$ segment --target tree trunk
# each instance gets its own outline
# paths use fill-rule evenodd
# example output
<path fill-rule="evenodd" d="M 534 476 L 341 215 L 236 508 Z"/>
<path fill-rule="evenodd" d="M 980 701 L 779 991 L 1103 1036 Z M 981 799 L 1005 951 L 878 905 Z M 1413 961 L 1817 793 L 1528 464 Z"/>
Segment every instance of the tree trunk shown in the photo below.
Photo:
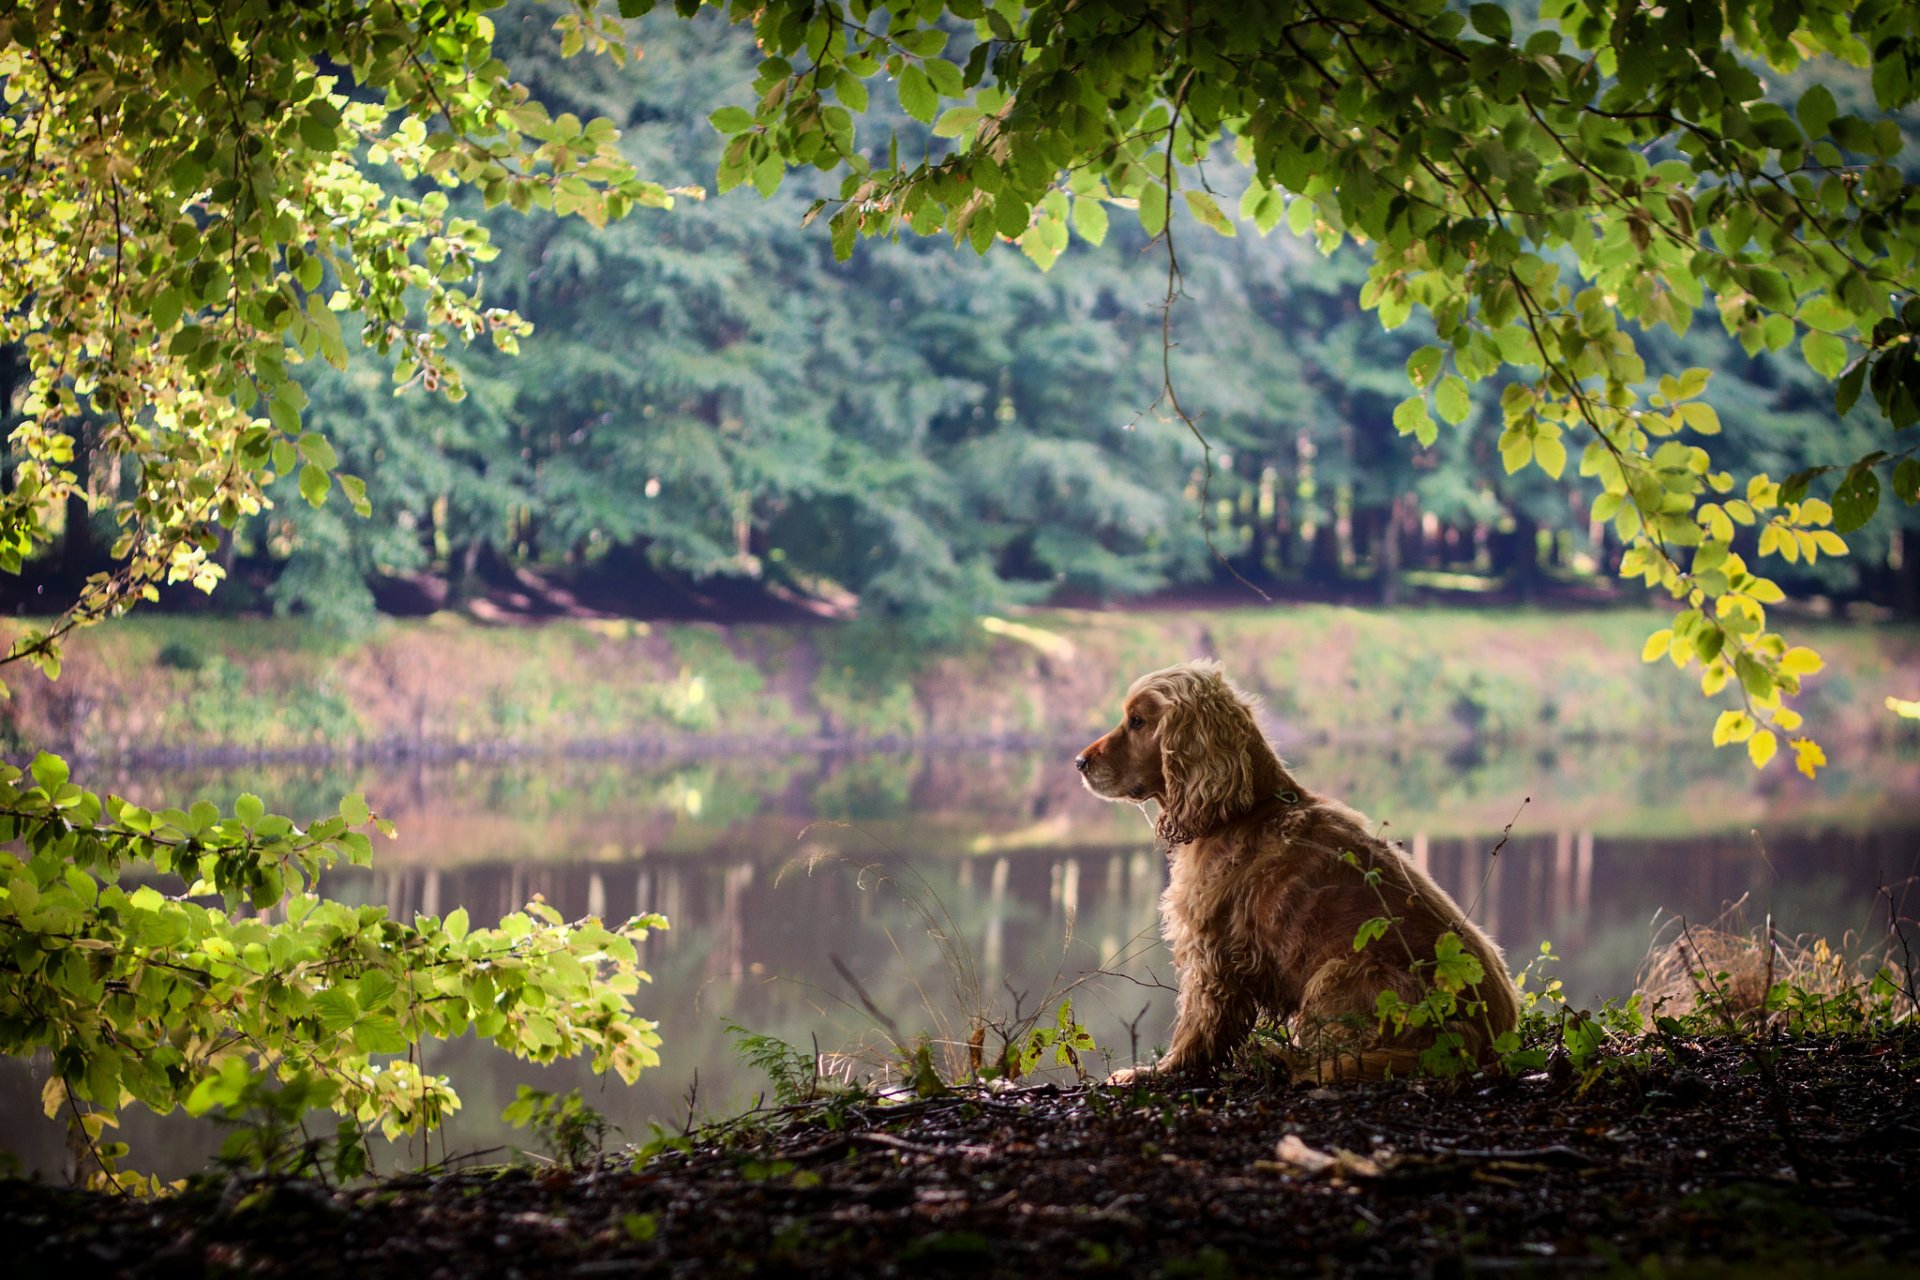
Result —
<path fill-rule="evenodd" d="M 1383 606 L 1393 607 L 1400 602 L 1402 562 L 1402 507 L 1409 504 L 1407 498 L 1399 497 L 1387 508 L 1376 560 L 1377 578 L 1380 591 L 1379 599 Z"/>

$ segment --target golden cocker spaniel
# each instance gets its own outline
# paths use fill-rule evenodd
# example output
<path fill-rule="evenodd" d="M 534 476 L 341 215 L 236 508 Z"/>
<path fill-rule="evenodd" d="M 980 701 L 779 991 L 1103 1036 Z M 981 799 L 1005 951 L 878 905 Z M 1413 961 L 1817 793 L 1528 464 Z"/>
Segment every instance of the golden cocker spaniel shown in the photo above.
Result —
<path fill-rule="evenodd" d="M 1367 818 L 1340 802 L 1311 792 L 1290 774 L 1255 723 L 1253 703 L 1226 680 L 1217 661 L 1195 661 L 1140 677 L 1126 695 L 1121 723 L 1075 758 L 1086 787 L 1104 799 L 1161 805 L 1156 828 L 1171 861 L 1170 880 L 1161 901 L 1161 923 L 1178 974 L 1177 1009 L 1169 1050 L 1156 1066 L 1118 1071 L 1109 1083 L 1127 1083 L 1156 1071 L 1208 1070 L 1223 1062 L 1264 1014 L 1285 1022 L 1293 1042 L 1284 1059 L 1295 1073 L 1331 1078 L 1408 1073 L 1441 1035 L 1469 1060 L 1486 1061 L 1494 1041 L 1518 1022 L 1518 997 L 1497 947 L 1438 885 L 1394 844 L 1371 833 Z M 1400 1007 L 1419 1005 L 1438 982 L 1457 997 L 1444 1020 L 1382 1016 L 1399 996 Z M 1436 949 L 1456 958 L 1437 966 Z"/>

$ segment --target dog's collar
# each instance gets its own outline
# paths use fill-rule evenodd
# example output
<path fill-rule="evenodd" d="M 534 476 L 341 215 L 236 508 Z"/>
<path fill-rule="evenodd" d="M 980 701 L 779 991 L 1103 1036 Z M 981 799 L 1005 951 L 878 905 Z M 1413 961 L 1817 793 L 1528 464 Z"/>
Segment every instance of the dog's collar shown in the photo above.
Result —
<path fill-rule="evenodd" d="M 1174 823 L 1167 812 L 1163 811 L 1155 821 L 1156 834 L 1165 844 L 1169 852 L 1194 841 L 1200 833 L 1190 832 Z M 1283 806 L 1292 806 L 1300 803 L 1302 798 L 1298 791 L 1286 787 L 1274 791 L 1268 799 Z M 1255 805 L 1256 810 L 1261 806 Z"/>

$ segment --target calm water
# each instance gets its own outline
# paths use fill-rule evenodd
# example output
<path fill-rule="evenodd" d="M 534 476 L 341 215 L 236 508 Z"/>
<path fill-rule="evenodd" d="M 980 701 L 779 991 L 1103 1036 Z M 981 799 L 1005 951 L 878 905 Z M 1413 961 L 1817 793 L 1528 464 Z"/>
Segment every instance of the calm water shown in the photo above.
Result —
<path fill-rule="evenodd" d="M 1117 1066 L 1164 1043 L 1171 1012 L 1170 973 L 1154 922 L 1164 871 L 1139 812 L 1089 797 L 1060 753 L 743 757 L 682 763 L 560 761 L 403 767 L 380 772 L 266 769 L 89 780 L 140 801 L 201 795 L 226 805 L 244 789 L 297 816 L 327 812 L 344 792 L 360 789 L 401 831 L 376 851 L 377 868 L 328 882 L 335 896 L 439 915 L 464 904 L 478 926 L 541 894 L 568 916 L 664 911 L 673 927 L 648 941 L 640 1011 L 661 1023 L 663 1065 L 629 1088 L 568 1066 L 539 1070 L 472 1042 L 428 1048 L 428 1066 L 450 1074 L 466 1105 L 447 1135 L 454 1153 L 512 1141 L 497 1116 L 521 1082 L 559 1091 L 577 1085 L 634 1140 L 661 1123 L 748 1106 L 764 1083 L 731 1051 L 727 1022 L 847 1055 L 868 1069 L 886 1062 L 888 1037 L 864 1001 L 908 1038 L 927 1033 L 938 1047 L 962 1042 L 974 1016 L 1000 1026 L 1071 995 L 1076 1011 Z M 1611 745 L 1569 750 L 1479 750 L 1463 753 L 1314 749 L 1291 760 L 1307 783 L 1350 800 L 1402 841 L 1503 945 L 1516 968 L 1552 940 L 1570 996 L 1585 1004 L 1628 992 L 1659 912 L 1705 921 L 1744 896 L 1755 920 L 1770 908 L 1782 931 L 1874 940 L 1885 930 L 1884 885 L 1899 896 L 1920 866 L 1920 761 L 1888 752 L 1841 752 L 1819 786 L 1778 770 L 1758 778 L 1733 753 Z M 32 1170 L 58 1172 L 61 1131 L 38 1115 L 39 1074 L 12 1060 L 0 1064 L 0 1143 Z M 193 1123 L 130 1112 L 124 1127 L 138 1166 L 176 1175 L 196 1167 L 218 1138 Z"/>

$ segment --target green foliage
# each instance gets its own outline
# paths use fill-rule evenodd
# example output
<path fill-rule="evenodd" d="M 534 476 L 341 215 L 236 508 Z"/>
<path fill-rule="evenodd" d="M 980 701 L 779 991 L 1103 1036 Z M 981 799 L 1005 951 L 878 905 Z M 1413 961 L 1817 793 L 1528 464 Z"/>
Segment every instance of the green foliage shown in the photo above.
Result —
<path fill-rule="evenodd" d="M 1920 299 L 1914 296 L 1920 237 L 1899 125 L 1868 110 L 1844 112 L 1823 84 L 1790 103 L 1771 100 L 1752 62 L 1787 74 L 1814 57 L 1867 68 L 1879 110 L 1902 109 L 1919 93 L 1908 62 L 1920 41 L 1910 7 L 1880 0 L 1646 7 L 1549 0 L 1545 27 L 1518 35 L 1500 6 L 1478 5 L 1469 19 L 1436 0 L 1264 6 L 1200 3 L 1147 23 L 1125 5 L 829 5 L 790 0 L 729 12 L 753 26 L 762 57 L 751 106 L 726 111 L 718 186 L 778 186 L 784 162 L 843 172 L 837 196 L 817 201 L 841 258 L 859 237 L 942 231 L 980 251 L 1011 237 L 1044 268 L 1059 256 L 1073 227 L 1092 242 L 1107 236 L 1107 219 L 1075 216 L 1089 202 L 1134 210 L 1145 235 L 1166 238 L 1173 280 L 1176 191 L 1199 224 L 1231 232 L 1201 169 L 1227 146 L 1254 171 L 1239 212 L 1264 230 L 1281 217 L 1329 250 L 1352 240 L 1373 254 L 1361 300 L 1391 330 L 1423 311 L 1437 340 L 1407 361 L 1416 394 L 1393 411 L 1394 426 L 1426 444 L 1473 416 L 1472 383 L 1500 379 L 1499 466 L 1561 478 L 1573 456 L 1604 491 L 1594 510 L 1628 547 L 1620 570 L 1677 600 L 1675 664 L 1701 663 L 1709 697 L 1736 675 L 1759 766 L 1801 719 L 1785 702 L 1800 686 L 1765 610 L 1785 593 L 1757 564 L 1838 554 L 1878 501 L 1873 468 L 1907 456 L 1882 447 L 1850 465 L 1832 504 L 1779 485 L 1762 469 L 1734 476 L 1699 442 L 1721 434 L 1720 415 L 1700 400 L 1710 369 L 1651 375 L 1633 332 L 1686 329 L 1706 305 L 1751 355 L 1800 343 L 1809 368 L 1838 383 L 1836 411 L 1844 413 L 1865 387 L 1894 431 L 1920 419 Z M 882 121 L 885 150 L 855 140 L 868 79 L 891 77 L 910 122 Z M 1824 759 L 1812 738 L 1794 737 L 1796 764 L 1811 775 Z M 1735 552 L 1735 525 L 1759 529 L 1755 553 Z M 931 141 L 911 121 L 935 122 Z"/>
<path fill-rule="evenodd" d="M 1053 1025 L 1036 1025 L 1016 1043 L 1009 1046 L 1006 1062 L 1008 1079 L 1031 1073 L 1040 1066 L 1045 1055 L 1052 1052 L 1054 1065 L 1071 1067 L 1081 1080 L 1089 1076 L 1081 1061 L 1080 1054 L 1098 1052 L 1092 1035 L 1075 1020 L 1070 999 L 1063 999 L 1057 1008 Z"/>
<path fill-rule="evenodd" d="M 91 1140 L 130 1102 L 158 1111 L 266 1108 L 271 1119 L 320 1104 L 390 1137 L 434 1128 L 461 1103 L 449 1080 L 423 1071 L 413 1045 L 473 1033 L 533 1062 L 580 1054 L 629 1081 L 658 1061 L 654 1025 L 633 1015 L 630 998 L 643 979 L 634 945 L 665 920 L 643 915 L 614 930 L 591 918 L 569 925 L 539 899 L 489 929 L 471 929 L 465 909 L 403 924 L 380 907 L 351 907 L 316 895 L 322 873 L 339 864 L 368 865 L 372 843 L 361 827 L 391 830 L 356 794 L 342 801 L 337 814 L 303 829 L 244 794 L 225 815 L 209 803 L 154 812 L 71 784 L 65 762 L 42 752 L 28 774 L 0 765 L 0 838 L 16 851 L 0 853 L 0 936 L 13 960 L 0 975 L 0 1052 L 51 1054 L 51 1072 L 43 1099 L 49 1116 L 66 1107 Z M 270 1165 L 283 1159 L 277 1129 L 234 1148 L 233 1157 Z M 117 1181 L 116 1153 L 95 1149 L 102 1175 Z M 153 877 L 177 877 L 185 892 L 163 893 Z"/>
<path fill-rule="evenodd" d="M 559 1096 L 521 1084 L 514 1099 L 502 1112 L 502 1120 L 518 1129 L 530 1129 L 555 1160 L 571 1169 L 585 1169 L 603 1155 L 606 1135 L 615 1128 L 605 1116 L 582 1099 L 577 1088 Z"/>
<path fill-rule="evenodd" d="M 216 1158 L 229 1169 L 278 1176 L 328 1176 L 343 1181 L 364 1175 L 371 1167 L 364 1129 L 351 1118 L 340 1118 L 331 1139 L 310 1138 L 304 1125 L 310 1112 L 328 1108 L 339 1095 L 337 1085 L 299 1070 L 280 1084 L 258 1074 L 242 1057 L 224 1059 L 217 1073 L 202 1079 L 187 1102 L 189 1113 L 206 1114 L 229 1130 Z"/>
<path fill-rule="evenodd" d="M 495 255 L 482 225 L 453 211 L 443 188 L 467 183 L 492 203 L 543 207 L 598 223 L 671 198 L 621 159 L 611 122 L 548 113 L 492 54 L 494 27 L 483 3 L 373 4 L 344 0 L 292 8 L 259 0 L 207 7 L 171 0 L 151 5 L 48 9 L 10 6 L 0 18 L 0 78 L 8 85 L 0 164 L 10 181 L 0 216 L 0 338 L 26 353 L 10 448 L 15 467 L 0 503 L 0 567 L 16 574 L 33 550 L 50 542 L 68 499 L 112 507 L 118 529 L 114 570 L 93 576 L 69 613 L 7 654 L 58 675 L 58 637 L 183 581 L 209 591 L 224 576 L 220 532 L 264 511 L 275 480 L 296 476 L 298 498 L 321 508 L 337 486 L 348 505 L 366 512 L 365 490 L 325 435 L 302 423 L 307 397 L 291 367 L 314 358 L 344 368 L 350 351 L 342 317 L 359 316 L 361 341 L 393 363 L 396 379 L 458 400 L 465 381 L 446 353 L 451 337 L 512 350 L 526 323 L 479 295 L 478 269 Z M 582 2 L 559 16 L 562 50 L 625 55 L 619 26 Z M 371 174 L 384 166 L 407 185 L 388 191 Z M 94 465 L 74 455 L 84 425 Z M 118 490 L 80 475 L 121 477 Z"/>
<path fill-rule="evenodd" d="M 755 1032 L 730 1022 L 725 1027 L 733 1040 L 735 1053 L 767 1076 L 776 1102 L 783 1106 L 814 1101 L 822 1088 L 816 1055 L 805 1054 L 778 1037 Z"/>

